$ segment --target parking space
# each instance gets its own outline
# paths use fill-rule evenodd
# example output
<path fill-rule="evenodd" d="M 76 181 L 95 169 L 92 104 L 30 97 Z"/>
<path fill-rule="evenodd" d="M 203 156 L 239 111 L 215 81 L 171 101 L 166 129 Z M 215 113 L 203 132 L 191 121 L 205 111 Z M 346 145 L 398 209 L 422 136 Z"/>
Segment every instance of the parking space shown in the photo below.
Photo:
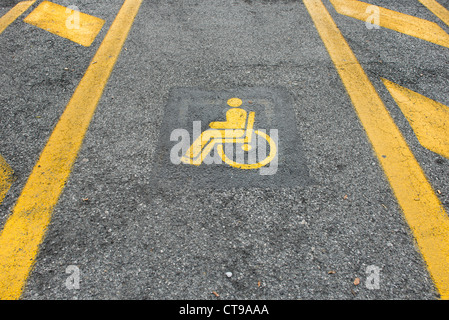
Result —
<path fill-rule="evenodd" d="M 448 272 L 449 210 L 447 125 L 449 94 L 447 87 L 447 48 L 446 1 L 269 1 L 223 0 L 147 1 L 127 0 L 95 4 L 85 1 L 36 1 L 0 33 L 3 79 L 0 94 L 0 202 L 0 225 L 0 297 L 19 299 L 447 299 L 449 287 Z M 0 7 L 3 17 L 18 3 L 7 2 Z M 79 33 L 76 23 L 86 26 L 86 33 Z M 86 15 L 77 20 L 77 9 Z"/>

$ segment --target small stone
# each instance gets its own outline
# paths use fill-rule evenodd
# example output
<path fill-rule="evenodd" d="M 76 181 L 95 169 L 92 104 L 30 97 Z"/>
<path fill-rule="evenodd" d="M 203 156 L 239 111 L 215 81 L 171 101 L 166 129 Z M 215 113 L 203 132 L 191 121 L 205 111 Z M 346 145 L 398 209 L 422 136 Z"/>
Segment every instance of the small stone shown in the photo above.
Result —
<path fill-rule="evenodd" d="M 232 272 L 226 272 L 225 274 L 228 278 L 232 277 L 233 273 L 232 275 Z"/>

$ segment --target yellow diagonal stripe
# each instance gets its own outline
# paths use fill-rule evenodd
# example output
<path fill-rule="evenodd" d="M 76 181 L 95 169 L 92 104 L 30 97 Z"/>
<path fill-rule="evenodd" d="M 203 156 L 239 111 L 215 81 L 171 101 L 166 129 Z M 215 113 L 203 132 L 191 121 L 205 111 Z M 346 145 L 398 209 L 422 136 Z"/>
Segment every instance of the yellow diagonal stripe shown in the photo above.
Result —
<path fill-rule="evenodd" d="M 0 235 L 0 299 L 18 299 L 31 269 L 50 220 L 54 208 L 69 176 L 81 145 L 100 98 L 133 22 L 141 4 L 142 0 L 126 0 L 120 10 L 93 59 L 94 63 L 89 66 L 56 126 L 31 173 L 27 182 L 19 197 L 17 202 Z"/>
<path fill-rule="evenodd" d="M 449 48 L 449 35 L 437 24 L 430 21 L 377 6 L 380 14 L 379 19 L 379 26 L 386 28 L 412 36 L 423 40 Z M 372 14 L 369 8 L 374 5 L 356 0 L 330 0 L 338 13 L 363 21 L 367 21 Z"/>
<path fill-rule="evenodd" d="M 398 85 L 386 79 L 381 79 L 409 122 L 421 144 L 426 148 L 449 159 L 449 107 L 408 89 Z"/>
<path fill-rule="evenodd" d="M 103 26 L 104 20 L 84 13 L 78 12 L 57 4 L 48 1 L 44 1 L 37 6 L 24 20 L 25 22 L 67 39 L 85 46 L 90 46 Z"/>
<path fill-rule="evenodd" d="M 449 218 L 443 207 L 402 135 L 377 92 L 327 10 L 321 0 L 303 0 L 312 18 L 324 44 L 337 70 L 379 161 L 416 240 L 419 249 L 427 265 L 429 272 L 442 299 L 449 299 Z"/>
<path fill-rule="evenodd" d="M 433 13 L 439 18 L 447 25 L 449 26 L 449 10 L 448 10 L 436 1 L 434 0 L 419 0 L 419 2 L 423 4 L 425 6 Z"/>
<path fill-rule="evenodd" d="M 24 12 L 36 1 L 34 0 L 32 1 L 24 1 L 20 2 L 16 5 L 9 11 L 3 16 L 0 19 L 0 34 L 14 21 Z"/>
<path fill-rule="evenodd" d="M 2 203 L 13 182 L 13 171 L 12 169 L 3 157 L 0 154 L 0 204 Z"/>

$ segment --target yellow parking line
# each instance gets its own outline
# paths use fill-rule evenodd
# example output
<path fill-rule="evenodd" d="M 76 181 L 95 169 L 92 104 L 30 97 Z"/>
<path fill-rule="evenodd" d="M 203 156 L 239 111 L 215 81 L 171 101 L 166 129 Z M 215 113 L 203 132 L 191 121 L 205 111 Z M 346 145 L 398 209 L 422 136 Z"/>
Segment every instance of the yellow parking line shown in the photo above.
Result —
<path fill-rule="evenodd" d="M 420 251 L 427 265 L 428 270 L 442 299 L 449 299 L 449 218 L 422 170 L 380 97 L 327 10 L 321 0 L 303 0 L 314 22 L 320 36 L 337 70 L 380 163 L 415 238 Z"/>
<path fill-rule="evenodd" d="M 125 0 L 125 1 L 73 95 L 41 154 L 17 202 L 0 235 L 0 299 L 18 299 L 20 296 L 51 218 L 52 213 L 72 169 L 84 137 L 103 91 L 141 4 L 142 0 Z"/>
<path fill-rule="evenodd" d="M 105 21 L 104 20 L 81 12 L 75 11 L 60 5 L 48 1 L 44 1 L 37 6 L 24 20 L 25 22 L 64 38 L 68 39 L 87 47 L 90 46 L 103 26 Z"/>
<path fill-rule="evenodd" d="M 6 195 L 12 184 L 13 180 L 13 171 L 4 158 L 0 155 L 0 205 L 3 201 Z"/>
<path fill-rule="evenodd" d="M 20 2 L 16 5 L 9 11 L 3 16 L 0 19 L 0 34 L 14 21 L 30 7 L 36 1 L 34 0 L 30 1 L 24 1 Z"/>
<path fill-rule="evenodd" d="M 448 10 L 436 1 L 434 0 L 417 0 L 425 6 L 440 19 L 447 25 L 449 26 L 449 10 Z"/>
<path fill-rule="evenodd" d="M 436 23 L 423 19 L 384 8 L 377 6 L 380 15 L 378 20 L 380 26 L 386 28 L 399 32 L 449 48 L 449 35 Z M 371 4 L 356 0 L 330 0 L 338 13 L 363 21 L 367 21 L 372 14 L 369 9 L 369 8 L 374 6 Z"/>
<path fill-rule="evenodd" d="M 416 135 L 419 141 L 424 147 L 449 159 L 449 107 L 415 92 L 409 89 L 403 87 L 386 79 L 382 79 L 384 84 L 402 111 Z"/>

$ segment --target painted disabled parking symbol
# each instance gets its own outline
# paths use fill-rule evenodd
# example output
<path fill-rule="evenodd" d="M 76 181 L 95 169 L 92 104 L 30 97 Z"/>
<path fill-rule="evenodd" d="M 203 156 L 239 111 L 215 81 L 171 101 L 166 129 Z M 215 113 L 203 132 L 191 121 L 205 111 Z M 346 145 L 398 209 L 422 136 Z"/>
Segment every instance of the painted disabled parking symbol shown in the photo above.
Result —
<path fill-rule="evenodd" d="M 265 175 L 271 175 L 276 173 L 277 169 L 277 140 L 278 136 L 277 129 L 269 130 L 275 135 L 273 138 L 262 130 L 255 130 L 254 127 L 256 112 L 252 111 L 248 113 L 245 109 L 241 108 L 242 100 L 238 98 L 231 98 L 227 102 L 230 109 L 226 111 L 226 121 L 214 121 L 209 124 L 209 128 L 201 133 L 188 148 L 185 153 L 184 150 L 191 139 L 185 139 L 171 149 L 171 157 L 172 163 L 182 163 L 199 166 L 204 162 L 207 164 L 211 164 L 210 158 L 214 164 L 224 163 L 232 167 L 240 169 L 253 170 L 261 168 L 260 174 Z M 175 129 L 171 135 L 171 140 L 175 139 L 179 136 L 184 137 L 185 135 L 182 130 Z M 179 150 L 182 149 L 182 157 L 178 160 Z M 211 152 L 218 156 L 211 158 Z M 268 164 L 270 164 L 269 169 L 265 168 Z M 194 125 L 198 125 L 198 122 L 194 123 Z"/>
<path fill-rule="evenodd" d="M 166 108 L 158 145 L 157 162 L 154 170 L 159 186 L 189 184 L 196 187 L 207 186 L 223 187 L 236 186 L 300 185 L 309 184 L 311 179 L 304 161 L 301 143 L 297 132 L 292 98 L 285 90 L 278 88 L 241 88 L 232 90 L 214 91 L 186 88 L 172 89 Z"/>

